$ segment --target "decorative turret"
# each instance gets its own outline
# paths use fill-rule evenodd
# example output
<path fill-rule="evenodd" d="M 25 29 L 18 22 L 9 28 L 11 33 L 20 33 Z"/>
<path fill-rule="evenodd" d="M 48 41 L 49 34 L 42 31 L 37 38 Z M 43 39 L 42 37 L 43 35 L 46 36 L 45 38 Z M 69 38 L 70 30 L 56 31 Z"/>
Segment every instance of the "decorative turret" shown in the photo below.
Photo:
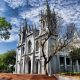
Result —
<path fill-rule="evenodd" d="M 47 0 L 46 1 L 46 11 L 41 11 L 41 16 L 40 14 L 41 20 L 40 18 L 41 25 L 41 29 L 40 33 L 44 32 L 49 25 L 47 24 L 49 24 L 49 20 L 51 16 L 51 11 Z"/>
<path fill-rule="evenodd" d="M 18 33 L 19 37 L 19 43 L 21 43 L 22 31 L 22 29 L 20 25 L 19 35 Z"/>
<path fill-rule="evenodd" d="M 23 24 L 22 33 L 22 42 L 25 42 L 26 35 L 26 31 L 28 31 L 28 29 L 27 20 L 25 19 Z"/>
<path fill-rule="evenodd" d="M 53 8 L 53 11 L 50 10 L 50 7 L 48 1 L 49 0 L 46 0 L 46 9 L 45 14 L 42 10 L 41 13 L 41 21 L 40 19 L 41 23 L 41 34 L 44 30 L 45 32 L 48 28 L 50 34 L 52 34 L 56 35 L 57 33 L 56 34 L 57 30 L 56 32 L 57 28 L 57 17 Z M 53 33 L 53 31 L 54 31 L 54 32 Z"/>
<path fill-rule="evenodd" d="M 24 31 L 28 31 L 28 27 L 27 20 L 25 17 L 23 25 L 23 29 Z"/>
<path fill-rule="evenodd" d="M 46 0 L 46 6 L 47 10 L 46 8 L 47 14 L 47 15 L 51 15 L 51 12 L 50 7 L 48 1 L 49 0 Z"/>

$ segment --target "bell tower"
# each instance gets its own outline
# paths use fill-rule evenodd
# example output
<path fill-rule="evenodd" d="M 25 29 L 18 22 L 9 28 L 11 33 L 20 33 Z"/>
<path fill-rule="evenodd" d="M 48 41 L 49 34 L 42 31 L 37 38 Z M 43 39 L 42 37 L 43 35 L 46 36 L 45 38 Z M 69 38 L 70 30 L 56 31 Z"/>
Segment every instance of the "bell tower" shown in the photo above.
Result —
<path fill-rule="evenodd" d="M 50 33 L 52 34 L 56 33 L 57 27 L 57 17 L 53 8 L 53 11 L 51 11 L 48 1 L 46 0 L 46 10 L 45 11 L 41 11 L 40 19 L 41 18 L 40 20 L 41 24 L 41 33 L 46 32 L 44 31 L 49 30 Z M 53 31 L 54 31 L 54 32 L 53 33 Z"/>

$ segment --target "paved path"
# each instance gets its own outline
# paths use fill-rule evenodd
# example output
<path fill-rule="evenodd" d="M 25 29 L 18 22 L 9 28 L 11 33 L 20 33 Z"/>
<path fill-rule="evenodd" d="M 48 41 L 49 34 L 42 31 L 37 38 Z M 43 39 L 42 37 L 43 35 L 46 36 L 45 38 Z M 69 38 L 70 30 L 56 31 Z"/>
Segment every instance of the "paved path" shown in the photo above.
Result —
<path fill-rule="evenodd" d="M 58 80 L 80 80 L 80 78 L 74 78 L 70 77 L 58 76 L 58 78 L 57 76 Z"/>

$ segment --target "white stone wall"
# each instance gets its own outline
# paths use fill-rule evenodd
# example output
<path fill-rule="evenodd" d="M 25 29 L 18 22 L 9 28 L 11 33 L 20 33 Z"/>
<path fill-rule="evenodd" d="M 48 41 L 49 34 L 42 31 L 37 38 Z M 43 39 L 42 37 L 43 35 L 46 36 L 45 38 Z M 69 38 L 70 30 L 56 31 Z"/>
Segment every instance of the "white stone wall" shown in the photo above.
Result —
<path fill-rule="evenodd" d="M 41 41 L 45 41 L 44 40 L 47 36 L 47 35 L 40 33 L 42 34 L 39 34 L 37 38 L 33 36 L 36 36 L 32 34 L 34 33 L 30 32 L 32 33 L 27 33 L 26 35 L 26 39 L 24 43 L 22 43 L 22 39 L 21 37 L 21 41 L 20 40 L 18 45 L 20 46 L 17 48 L 17 52 L 16 59 L 17 57 L 16 62 L 16 72 L 19 73 L 28 73 L 28 69 L 29 65 L 28 62 L 31 61 L 31 73 L 36 73 L 37 69 L 36 70 L 37 66 L 37 61 L 38 63 L 38 74 L 41 74 L 39 73 L 44 74 L 45 74 L 44 67 L 44 58 L 42 56 L 42 52 Z M 61 51 L 56 54 L 52 59 L 47 66 L 48 73 L 51 75 L 51 74 L 56 73 L 60 71 L 61 71 L 60 58 L 60 56 L 64 56 L 65 58 L 64 57 L 65 65 L 64 63 L 65 70 L 67 68 L 66 61 L 66 56 L 69 56 L 69 52 L 66 50 L 65 51 Z M 49 39 L 49 40 L 46 41 L 45 45 L 44 50 L 46 57 L 50 57 L 48 56 L 52 55 L 53 51 L 53 49 L 57 40 L 55 37 L 55 40 L 53 36 L 52 35 Z M 74 69 L 75 71 L 79 71 L 79 67 L 80 67 L 78 64 L 78 62 L 76 62 L 76 65 L 73 67 L 75 67 Z M 28 53 L 28 44 L 29 40 L 31 43 L 31 51 L 32 52 Z M 36 53 L 36 41 L 39 41 L 39 49 Z M 24 54 L 22 48 L 24 45 Z M 21 32 L 21 36 L 22 38 L 23 37 L 22 33 Z M 23 44 L 22 45 L 22 46 L 19 45 Z M 77 65 L 77 66 L 76 68 L 75 66 Z"/>

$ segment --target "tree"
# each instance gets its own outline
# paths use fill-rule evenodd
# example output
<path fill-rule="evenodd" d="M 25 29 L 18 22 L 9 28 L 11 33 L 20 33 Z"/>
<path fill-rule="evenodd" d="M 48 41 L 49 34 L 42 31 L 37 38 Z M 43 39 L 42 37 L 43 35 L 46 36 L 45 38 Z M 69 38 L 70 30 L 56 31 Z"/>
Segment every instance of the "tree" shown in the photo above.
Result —
<path fill-rule="evenodd" d="M 14 71 L 14 67 L 16 60 L 16 51 L 14 50 L 10 50 L 12 51 L 9 51 L 5 53 L 0 55 L 0 71 L 2 72 L 6 71 L 4 72 L 13 72 Z"/>
<path fill-rule="evenodd" d="M 42 55 L 44 59 L 44 66 L 45 74 L 48 75 L 47 69 L 47 65 L 53 57 L 54 55 L 68 46 L 70 45 L 68 44 L 72 41 L 73 35 L 75 31 L 75 27 L 74 23 L 70 23 L 66 28 L 66 29 L 62 34 L 60 30 L 61 29 L 63 29 L 57 25 L 60 23 L 58 23 L 59 21 L 58 22 L 59 18 L 58 19 L 57 15 L 54 10 L 53 8 L 53 12 L 51 12 L 48 2 L 49 1 L 45 1 L 47 2 L 47 8 L 46 13 L 48 13 L 44 16 L 47 18 L 45 18 L 46 20 L 45 21 L 47 22 L 47 26 L 45 27 L 49 30 L 46 31 L 45 29 L 45 35 L 46 33 L 47 37 L 45 37 L 44 41 L 41 42 L 42 51 Z M 44 50 L 45 48 L 45 44 L 47 41 L 47 39 L 48 41 L 50 37 L 52 37 L 53 35 L 54 41 L 56 37 L 57 38 L 55 43 L 56 44 L 52 45 L 51 49 L 52 48 L 53 52 L 52 55 L 51 53 L 49 57 L 47 57 Z M 41 14 L 42 15 L 45 15 L 43 14 L 42 13 L 41 11 Z"/>
<path fill-rule="evenodd" d="M 6 58 L 5 63 L 9 65 L 9 64 L 14 65 L 15 65 L 16 53 L 16 51 L 14 50 L 12 50 L 5 53 L 5 60 Z"/>
<path fill-rule="evenodd" d="M 0 17 L 0 37 L 5 39 L 9 39 L 10 35 L 9 29 L 10 31 L 12 27 L 11 24 L 7 21 L 4 19 L 6 18 Z"/>
<path fill-rule="evenodd" d="M 70 53 L 71 59 L 74 60 L 80 59 L 80 48 L 77 48 L 73 49 Z"/>
<path fill-rule="evenodd" d="M 72 71 L 73 69 L 73 63 L 74 65 L 76 60 L 80 60 L 80 48 L 75 48 L 70 52 L 70 56 L 72 60 Z"/>
<path fill-rule="evenodd" d="M 8 69 L 10 67 L 11 68 L 11 72 L 13 72 L 16 59 L 16 51 L 12 50 L 10 51 L 9 51 L 5 53 L 5 57 L 4 61 L 7 66 L 8 66 Z"/>

